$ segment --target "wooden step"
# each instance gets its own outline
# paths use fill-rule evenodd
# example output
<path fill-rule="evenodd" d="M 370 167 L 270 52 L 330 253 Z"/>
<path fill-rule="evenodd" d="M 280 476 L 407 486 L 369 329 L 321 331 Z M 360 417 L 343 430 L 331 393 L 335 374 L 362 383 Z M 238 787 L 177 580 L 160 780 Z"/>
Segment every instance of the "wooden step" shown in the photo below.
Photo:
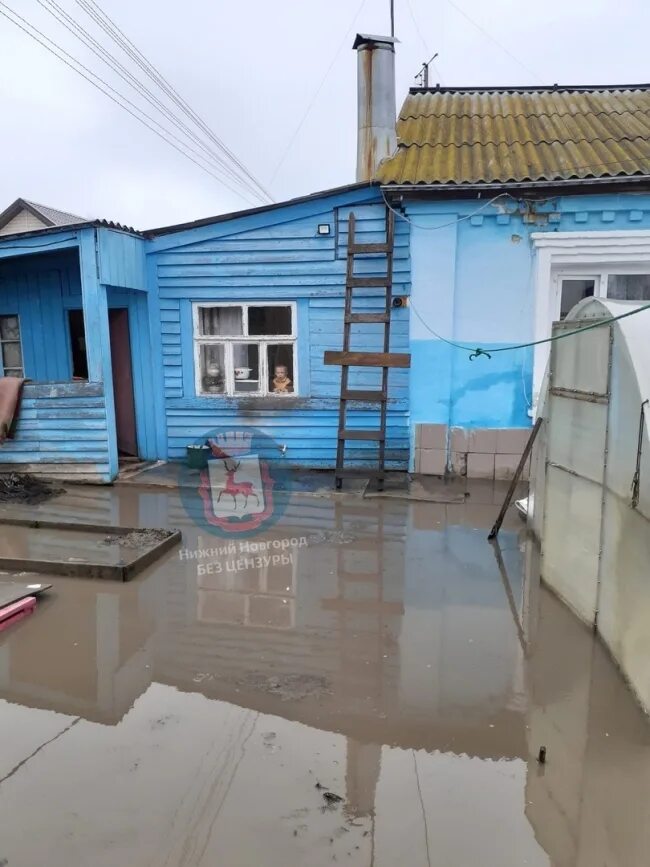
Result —
<path fill-rule="evenodd" d="M 328 365 L 374 367 L 383 367 L 406 368 L 410 367 L 410 362 L 411 356 L 407 353 L 378 353 L 343 351 L 325 351 L 324 356 L 324 363 Z"/>
<path fill-rule="evenodd" d="M 351 440 L 362 440 L 383 441 L 385 438 L 385 433 L 380 430 L 358 429 L 339 429 L 338 434 L 338 439 Z"/>
<path fill-rule="evenodd" d="M 338 611 L 345 610 L 360 612 L 366 614 L 404 615 L 404 608 L 401 602 L 377 600 L 370 600 L 363 598 L 326 598 L 321 600 L 321 605 L 324 610 Z"/>
<path fill-rule="evenodd" d="M 357 390 L 347 389 L 342 392 L 341 399 L 344 400 L 370 402 L 383 402 L 387 400 L 387 396 L 380 391 L 376 390 Z"/>
<path fill-rule="evenodd" d="M 364 277 L 358 276 L 347 278 L 347 286 L 350 288 L 377 288 L 388 287 L 392 282 L 389 276 L 374 277 Z"/>
<path fill-rule="evenodd" d="M 340 478 L 384 478 L 395 474 L 395 471 L 381 470 L 376 467 L 372 468 L 347 468 L 343 467 L 335 471 L 335 477 Z M 355 545 L 351 545 L 351 549 L 354 550 Z M 363 513 L 367 516 L 367 513 Z"/>
<path fill-rule="evenodd" d="M 365 583 L 377 585 L 381 585 L 382 580 L 380 563 L 377 563 L 378 567 L 376 572 L 356 572 L 339 569 L 336 571 L 337 578 L 350 583 Z"/>
<path fill-rule="evenodd" d="M 390 321 L 390 314 L 385 312 L 383 313 L 350 313 L 345 316 L 345 323 L 386 323 Z"/>
<path fill-rule="evenodd" d="M 385 243 L 355 243 L 349 245 L 348 250 L 352 255 L 373 253 L 384 254 L 390 253 L 392 249 L 391 245 Z"/>

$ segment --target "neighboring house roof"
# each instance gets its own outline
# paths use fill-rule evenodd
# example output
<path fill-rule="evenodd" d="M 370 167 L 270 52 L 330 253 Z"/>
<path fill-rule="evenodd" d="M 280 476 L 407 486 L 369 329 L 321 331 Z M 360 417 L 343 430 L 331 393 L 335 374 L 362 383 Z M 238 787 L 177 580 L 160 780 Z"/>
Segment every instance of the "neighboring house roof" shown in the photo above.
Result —
<path fill-rule="evenodd" d="M 0 231 L 9 227 L 5 234 L 14 231 L 18 232 L 22 229 L 29 232 L 39 227 L 48 228 L 84 222 L 85 218 L 56 209 L 29 201 L 22 198 L 18 198 L 0 214 Z M 14 226 L 8 226 L 15 220 Z"/>
<path fill-rule="evenodd" d="M 380 163 L 376 179 L 383 184 L 420 185 L 507 183 L 623 177 L 650 175 L 650 84 L 641 85 L 507 88 L 412 88 L 403 104 L 397 123 L 398 149 L 394 155 Z"/>
<path fill-rule="evenodd" d="M 373 181 L 360 181 L 327 189 L 285 200 L 241 210 L 198 219 L 193 221 L 146 230 L 143 234 L 148 237 L 154 237 L 223 222 L 238 218 L 256 215 L 282 208 L 300 204 L 323 198 L 376 186 Z"/>

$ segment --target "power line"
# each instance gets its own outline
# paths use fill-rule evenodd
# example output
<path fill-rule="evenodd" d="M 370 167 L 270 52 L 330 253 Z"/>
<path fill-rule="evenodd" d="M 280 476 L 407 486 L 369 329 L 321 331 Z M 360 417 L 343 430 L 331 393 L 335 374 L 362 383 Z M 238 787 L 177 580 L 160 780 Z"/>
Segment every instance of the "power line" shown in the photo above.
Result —
<path fill-rule="evenodd" d="M 270 182 L 273 183 L 280 169 L 284 163 L 307 118 L 310 113 L 312 108 L 346 43 L 350 32 L 353 28 L 365 5 L 368 0 L 362 0 L 338 47 L 336 52 L 324 75 L 316 89 L 303 114 L 288 142 L 271 176 Z"/>
<path fill-rule="evenodd" d="M 443 224 L 432 226 L 428 226 L 416 223 L 410 218 L 390 204 L 386 196 L 385 190 L 383 188 L 381 192 L 385 205 L 389 209 L 400 219 L 419 229 L 426 230 L 437 230 L 449 227 L 468 219 L 478 214 L 498 200 L 502 198 L 509 198 L 516 201 L 517 199 L 509 193 L 505 192 L 497 195 L 491 199 L 485 202 L 473 212 Z"/>
<path fill-rule="evenodd" d="M 592 329 L 613 323 L 633 315 L 649 310 L 650 304 L 646 304 L 640 307 L 615 316 L 597 320 L 593 324 L 586 325 L 571 331 L 564 331 L 550 337 L 524 343 L 496 347 L 488 350 L 453 341 L 440 335 L 429 326 L 410 301 L 409 306 L 423 326 L 433 335 L 445 343 L 453 347 L 470 353 L 470 360 L 483 356 L 491 359 L 493 353 L 519 350 L 554 342 L 569 337 L 581 334 Z"/>
<path fill-rule="evenodd" d="M 172 139 L 179 141 L 177 137 L 156 120 L 144 112 L 134 103 L 94 73 L 24 18 L 0 0 L 0 14 L 8 20 L 94 87 L 103 93 L 116 104 L 188 159 L 219 182 L 249 203 L 254 204 L 239 191 L 230 186 L 226 181 L 192 156 L 184 148 L 189 146 L 183 141 L 179 147 Z M 144 118 L 151 120 L 159 129 L 151 125 Z M 14 20 L 8 13 L 14 15 L 19 21 Z M 127 106 L 132 105 L 135 111 Z"/>
<path fill-rule="evenodd" d="M 488 39 L 496 45 L 516 63 L 537 80 L 543 83 L 539 75 L 513 53 L 466 12 L 453 0 L 445 0 L 450 5 Z"/>
<path fill-rule="evenodd" d="M 274 198 L 239 159 L 213 131 L 156 67 L 147 58 L 108 15 L 95 0 L 76 0 L 77 3 L 102 29 L 163 91 L 208 137 L 239 169 L 255 186 L 268 199 L 273 202 Z"/>
<path fill-rule="evenodd" d="M 181 120 L 125 67 L 115 58 L 54 0 L 36 0 L 41 6 L 71 33 L 114 71 L 155 109 L 161 112 L 174 126 L 191 139 L 206 153 L 208 158 L 219 170 L 223 170 L 232 180 L 257 197 L 260 197 L 256 189 L 243 179 L 226 163 L 224 159 L 201 140 L 190 127 Z M 206 160 L 206 157 L 184 142 L 193 153 Z"/>

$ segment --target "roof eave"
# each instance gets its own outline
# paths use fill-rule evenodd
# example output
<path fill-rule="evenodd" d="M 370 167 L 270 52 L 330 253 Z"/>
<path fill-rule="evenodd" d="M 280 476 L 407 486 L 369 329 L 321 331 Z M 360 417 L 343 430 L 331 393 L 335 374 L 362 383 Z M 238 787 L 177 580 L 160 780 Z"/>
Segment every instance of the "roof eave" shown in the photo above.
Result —
<path fill-rule="evenodd" d="M 131 228 L 104 220 L 94 220 L 73 224 L 60 226 L 56 225 L 26 232 L 21 232 L 10 234 L 0 235 L 0 245 L 7 241 L 12 241 L 59 233 L 74 232 L 84 229 L 93 228 L 104 228 L 142 238 L 144 237 L 143 233 Z"/>
<path fill-rule="evenodd" d="M 146 238 L 151 238 L 228 221 L 243 217 L 253 216 L 282 208 L 309 202 L 315 199 L 329 197 L 369 187 L 379 187 L 379 181 L 360 181 L 312 193 L 282 201 L 218 215 L 178 224 L 145 230 L 143 234 Z"/>
<path fill-rule="evenodd" d="M 449 183 L 379 183 L 383 192 L 415 193 L 450 192 L 460 193 L 464 191 L 505 191 L 513 189 L 541 189 L 569 187 L 633 184 L 650 183 L 650 175 L 630 175 L 628 176 L 611 176 L 596 178 L 581 178 L 509 182 Z"/>

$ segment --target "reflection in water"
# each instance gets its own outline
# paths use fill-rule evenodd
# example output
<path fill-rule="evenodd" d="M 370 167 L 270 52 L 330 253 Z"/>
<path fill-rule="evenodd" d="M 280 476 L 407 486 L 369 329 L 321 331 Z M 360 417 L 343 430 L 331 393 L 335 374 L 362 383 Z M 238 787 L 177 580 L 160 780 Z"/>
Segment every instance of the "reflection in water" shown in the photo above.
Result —
<path fill-rule="evenodd" d="M 194 558 L 174 552 L 129 585 L 55 578 L 55 590 L 30 619 L 0 637 L 0 814 L 3 818 L 0 854 L 11 865 L 226 865 L 347 864 L 392 867 L 396 864 L 498 867 L 641 867 L 648 849 L 650 772 L 647 725 L 602 649 L 559 602 L 524 575 L 536 575 L 535 549 L 524 546 L 516 521 L 502 532 L 500 547 L 491 548 L 485 537 L 495 513 L 490 489 L 476 494 L 486 505 L 441 505 L 393 500 L 295 498 L 278 526 L 251 541 L 259 548 Z M 176 493 L 119 488 L 112 491 L 81 489 L 56 502 L 58 514 L 130 525 L 182 527 L 185 550 L 200 551 L 224 544 L 187 525 Z M 27 813 L 41 816 L 38 835 L 26 835 L 20 822 Z M 548 747 L 548 764 L 542 769 L 535 760 L 540 744 Z M 326 792 L 342 797 L 342 805 L 326 802 Z"/>

